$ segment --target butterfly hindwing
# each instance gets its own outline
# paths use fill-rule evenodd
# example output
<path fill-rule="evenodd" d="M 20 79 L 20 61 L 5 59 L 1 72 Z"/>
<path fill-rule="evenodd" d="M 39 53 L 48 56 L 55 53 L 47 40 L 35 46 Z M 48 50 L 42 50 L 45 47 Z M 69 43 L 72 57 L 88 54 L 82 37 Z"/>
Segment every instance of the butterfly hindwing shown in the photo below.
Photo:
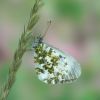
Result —
<path fill-rule="evenodd" d="M 34 60 L 35 70 L 37 74 L 39 79 L 44 82 L 48 84 L 66 83 L 72 82 L 78 78 L 80 76 L 81 72 L 80 65 L 73 57 L 68 54 L 65 54 L 61 51 L 44 43 L 40 43 L 35 47 L 34 48 Z"/>

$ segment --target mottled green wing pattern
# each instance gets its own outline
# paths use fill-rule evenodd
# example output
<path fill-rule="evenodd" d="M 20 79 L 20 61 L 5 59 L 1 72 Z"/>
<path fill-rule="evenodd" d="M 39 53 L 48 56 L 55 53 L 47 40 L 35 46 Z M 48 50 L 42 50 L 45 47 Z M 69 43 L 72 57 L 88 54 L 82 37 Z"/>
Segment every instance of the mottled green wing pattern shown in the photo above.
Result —
<path fill-rule="evenodd" d="M 78 64 L 78 62 L 72 57 L 68 54 L 65 54 L 61 51 L 48 45 L 44 43 L 40 43 L 35 47 L 34 48 L 34 62 L 35 70 L 37 74 L 39 79 L 45 83 L 50 84 L 66 83 L 68 83 L 72 82 L 78 78 L 81 74 L 80 64 Z"/>

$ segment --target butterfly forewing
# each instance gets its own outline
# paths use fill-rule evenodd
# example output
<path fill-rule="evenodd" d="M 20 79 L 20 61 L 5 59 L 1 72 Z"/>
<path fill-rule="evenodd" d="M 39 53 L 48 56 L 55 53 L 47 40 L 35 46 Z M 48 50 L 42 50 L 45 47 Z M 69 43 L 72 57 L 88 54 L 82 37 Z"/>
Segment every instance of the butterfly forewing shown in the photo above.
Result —
<path fill-rule="evenodd" d="M 75 80 L 80 76 L 81 72 L 80 65 L 73 57 L 68 54 L 65 54 L 61 51 L 55 48 L 44 43 L 40 43 L 35 47 L 34 48 L 34 62 L 35 70 L 37 74 L 39 79 L 44 82 L 50 84 L 65 83 L 73 82 Z"/>

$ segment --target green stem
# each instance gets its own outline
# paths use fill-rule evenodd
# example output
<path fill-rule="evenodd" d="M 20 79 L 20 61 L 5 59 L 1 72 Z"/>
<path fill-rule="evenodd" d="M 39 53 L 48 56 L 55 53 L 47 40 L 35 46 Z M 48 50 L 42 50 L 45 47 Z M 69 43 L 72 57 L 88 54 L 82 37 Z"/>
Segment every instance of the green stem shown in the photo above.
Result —
<path fill-rule="evenodd" d="M 4 85 L 1 90 L 0 100 L 7 100 L 7 98 L 13 85 L 14 85 L 16 78 L 16 74 L 22 62 L 22 58 L 25 53 L 29 47 L 29 46 L 31 43 L 33 38 L 32 34 L 32 30 L 36 23 L 38 22 L 39 18 L 38 11 L 41 5 L 41 1 L 39 0 L 35 0 L 35 3 L 32 9 L 30 14 L 30 18 L 28 23 L 27 28 L 24 28 L 24 32 L 22 34 L 20 39 L 19 40 L 18 48 L 16 49 L 12 63 L 11 67 L 9 68 L 9 72 L 7 81 Z"/>

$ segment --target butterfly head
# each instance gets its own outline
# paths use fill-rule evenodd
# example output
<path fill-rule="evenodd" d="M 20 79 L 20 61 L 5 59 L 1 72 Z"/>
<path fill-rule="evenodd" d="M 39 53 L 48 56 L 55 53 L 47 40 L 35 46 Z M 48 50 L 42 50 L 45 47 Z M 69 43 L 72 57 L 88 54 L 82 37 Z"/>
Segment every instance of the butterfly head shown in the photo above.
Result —
<path fill-rule="evenodd" d="M 48 21 L 47 29 L 46 30 L 43 35 L 40 34 L 39 36 L 35 37 L 33 44 L 33 48 L 34 48 L 39 45 L 43 43 L 43 39 L 46 35 L 51 24 L 51 21 Z"/>
<path fill-rule="evenodd" d="M 34 48 L 40 44 L 43 43 L 43 36 L 40 35 L 40 36 L 35 37 L 33 43 L 32 47 Z"/>

